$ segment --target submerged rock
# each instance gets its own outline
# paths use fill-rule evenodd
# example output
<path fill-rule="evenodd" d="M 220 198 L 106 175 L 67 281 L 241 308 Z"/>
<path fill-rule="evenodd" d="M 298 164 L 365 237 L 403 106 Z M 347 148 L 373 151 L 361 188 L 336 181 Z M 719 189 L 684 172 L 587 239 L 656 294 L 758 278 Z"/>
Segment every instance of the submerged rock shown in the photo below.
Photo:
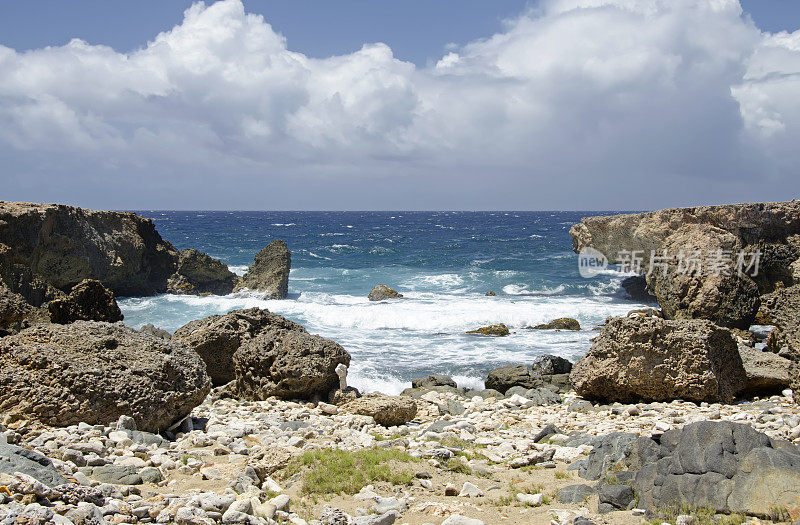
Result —
<path fill-rule="evenodd" d="M 390 299 L 403 298 L 403 295 L 399 293 L 395 290 L 384 284 L 375 285 L 368 295 L 368 299 L 371 301 L 380 301 Z"/>
<path fill-rule="evenodd" d="M 629 402 L 643 399 L 661 401 L 676 399 L 728 403 L 745 387 L 747 379 L 737 345 L 730 331 L 705 320 L 668 321 L 653 317 L 636 317 L 632 318 L 613 318 L 606 324 L 588 352 L 573 368 L 570 378 L 577 393 L 588 399 Z"/>
<path fill-rule="evenodd" d="M 169 278 L 166 292 L 183 295 L 188 294 L 192 295 L 207 294 L 225 295 L 232 292 L 238 280 L 237 276 L 229 270 L 226 264 L 194 249 L 185 249 L 180 252 L 175 273 Z"/>
<path fill-rule="evenodd" d="M 473 330 L 466 332 L 468 334 L 472 334 L 501 337 L 509 335 L 510 331 L 506 325 L 501 323 L 501 324 L 492 325 L 483 327 Z"/>
<path fill-rule="evenodd" d="M 52 300 L 47 306 L 52 323 L 65 324 L 80 320 L 114 322 L 123 320 L 123 315 L 112 292 L 103 286 L 99 281 L 92 279 L 86 279 L 75 285 L 67 296 Z"/>
<path fill-rule="evenodd" d="M 544 324 L 540 324 L 532 327 L 532 329 L 541 329 L 564 330 L 568 330 L 577 331 L 582 329 L 578 321 L 572 318 L 559 318 L 553 320 L 548 323 Z"/>
<path fill-rule="evenodd" d="M 210 382 L 203 362 L 195 352 L 185 345 L 153 338 L 124 325 L 85 321 L 78 321 L 68 325 L 39 325 L 0 340 L 0 393 L 0 410 L 7 413 L 34 419 L 53 426 L 67 426 L 81 422 L 109 424 L 118 420 L 122 414 L 134 417 L 138 429 L 154 432 L 160 432 L 201 403 L 210 390 Z"/>
<path fill-rule="evenodd" d="M 291 253 L 283 240 L 276 240 L 269 244 L 256 255 L 253 263 L 236 287 L 237 290 L 246 289 L 264 292 L 269 298 L 276 299 L 286 298 L 288 294 L 288 282 L 291 265 Z"/>

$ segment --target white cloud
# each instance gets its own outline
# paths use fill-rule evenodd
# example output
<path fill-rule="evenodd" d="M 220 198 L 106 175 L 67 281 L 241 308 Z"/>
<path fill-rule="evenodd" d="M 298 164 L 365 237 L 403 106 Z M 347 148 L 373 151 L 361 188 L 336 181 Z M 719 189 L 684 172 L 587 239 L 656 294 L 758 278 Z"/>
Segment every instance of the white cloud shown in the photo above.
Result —
<path fill-rule="evenodd" d="M 800 33 L 763 34 L 743 15 L 737 0 L 549 0 L 510 22 L 503 32 L 463 46 L 452 46 L 434 66 L 420 68 L 397 59 L 385 43 L 368 44 L 348 55 L 316 60 L 287 49 L 286 40 L 260 16 L 246 13 L 240 0 L 225 0 L 207 6 L 199 2 L 186 11 L 184 22 L 128 55 L 80 41 L 22 53 L 0 46 L 0 156 L 9 167 L 0 178 L 13 198 L 48 199 L 47 187 L 59 192 L 53 200 L 88 199 L 96 206 L 243 207 L 349 207 L 640 208 L 692 201 L 751 200 L 785 196 L 787 187 L 800 190 L 794 176 L 800 157 L 794 146 L 800 138 Z"/>

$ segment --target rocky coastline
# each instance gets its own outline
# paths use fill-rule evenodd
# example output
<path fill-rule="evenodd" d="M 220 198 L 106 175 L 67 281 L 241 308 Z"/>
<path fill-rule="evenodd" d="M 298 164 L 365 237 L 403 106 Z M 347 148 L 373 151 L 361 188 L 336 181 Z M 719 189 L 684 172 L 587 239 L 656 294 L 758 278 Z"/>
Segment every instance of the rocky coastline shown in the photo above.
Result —
<path fill-rule="evenodd" d="M 626 288 L 655 299 L 659 306 L 605 321 L 585 356 L 574 364 L 555 355 L 490 371 L 483 390 L 466 390 L 446 375 L 420 378 L 399 396 L 360 392 L 346 383 L 351 357 L 344 347 L 268 310 L 253 308 L 195 320 L 171 334 L 150 325 L 137 331 L 125 325 L 114 296 L 163 293 L 224 294 L 247 288 L 274 298 L 287 296 L 291 254 L 283 240 L 267 244 L 241 279 L 220 262 L 191 248 L 180 252 L 158 234 L 152 222 L 131 213 L 90 211 L 67 206 L 0 202 L 0 524 L 250 523 L 389 525 L 393 523 L 459 525 L 543 523 L 800 523 L 800 240 L 800 202 L 715 206 L 585 219 L 571 229 L 575 251 L 598 249 L 611 263 L 626 264 L 636 252 L 661 255 L 658 266 L 646 260 Z M 760 253 L 760 268 L 719 274 L 682 271 L 678 256 L 689 249 Z M 531 330 L 581 330 L 576 320 L 561 317 Z M 371 301 L 400 300 L 403 294 L 381 284 L 369 295 Z M 475 329 L 477 338 L 509 335 L 504 324 Z"/>

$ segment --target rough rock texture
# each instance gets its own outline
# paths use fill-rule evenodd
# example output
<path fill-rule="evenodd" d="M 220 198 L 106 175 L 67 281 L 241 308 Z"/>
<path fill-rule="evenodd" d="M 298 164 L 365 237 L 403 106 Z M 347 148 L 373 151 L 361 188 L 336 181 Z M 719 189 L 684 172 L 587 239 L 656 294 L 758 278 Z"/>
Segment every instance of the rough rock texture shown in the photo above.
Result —
<path fill-rule="evenodd" d="M 621 285 L 628 294 L 632 300 L 643 302 L 656 302 L 656 297 L 651 294 L 647 289 L 647 283 L 644 276 L 632 276 L 625 279 L 621 282 Z"/>
<path fill-rule="evenodd" d="M 584 464 L 603 465 L 600 469 L 578 471 L 586 479 L 599 479 L 611 470 L 615 477 L 631 480 L 632 487 L 639 498 L 637 506 L 654 511 L 683 506 L 708 508 L 721 513 L 739 513 L 766 518 L 776 509 L 794 509 L 800 507 L 800 448 L 789 443 L 776 441 L 742 423 L 701 421 L 651 438 L 619 433 L 616 447 L 595 447 Z"/>
<path fill-rule="evenodd" d="M 186 346 L 153 338 L 124 325 L 84 321 L 80 321 L 67 325 L 38 325 L 0 340 L 0 411 L 38 420 L 54 426 L 67 426 L 81 422 L 109 424 L 118 420 L 121 415 L 133 416 L 139 429 L 154 432 L 160 431 L 201 403 L 210 390 L 210 382 L 203 362 L 195 352 Z"/>
<path fill-rule="evenodd" d="M 786 287 L 781 287 L 770 293 L 761 296 L 761 303 L 757 318 L 759 324 L 775 325 L 787 331 L 796 331 L 800 325 L 800 284 Z"/>
<path fill-rule="evenodd" d="M 520 386 L 526 389 L 534 389 L 542 386 L 544 382 L 541 374 L 530 367 L 523 365 L 508 365 L 490 371 L 485 382 L 485 388 L 496 390 L 504 394 L 511 388 L 515 386 Z"/>
<path fill-rule="evenodd" d="M 747 377 L 746 387 L 741 393 L 749 395 L 767 396 L 775 394 L 779 394 L 791 385 L 791 375 L 792 361 L 771 352 L 759 350 L 745 345 L 738 344 L 739 351 Z"/>
<path fill-rule="evenodd" d="M 165 291 L 167 278 L 174 272 L 178 253 L 172 245 L 161 238 L 151 221 L 131 213 L 86 210 L 65 205 L 0 202 L 0 243 L 6 246 L 9 252 L 0 266 L 0 276 L 12 290 L 24 296 L 29 303 L 37 306 L 55 296 L 42 284 L 66 291 L 86 278 L 97 279 L 118 296 L 147 295 Z"/>
<path fill-rule="evenodd" d="M 550 355 L 542 355 L 535 359 L 532 365 L 533 370 L 544 375 L 563 374 L 569 374 L 573 368 L 573 364 L 568 360 L 558 356 Z"/>
<path fill-rule="evenodd" d="M 558 318 L 553 320 L 548 323 L 534 326 L 533 329 L 543 329 L 566 330 L 570 330 L 577 331 L 581 329 L 580 325 L 578 321 L 572 318 Z"/>
<path fill-rule="evenodd" d="M 487 326 L 466 332 L 467 334 L 471 334 L 491 336 L 501 337 L 502 336 L 506 336 L 510 334 L 510 332 L 506 325 L 501 323 L 501 324 Z"/>
<path fill-rule="evenodd" d="M 283 240 L 277 240 L 272 242 L 264 248 L 256 255 L 253 263 L 236 287 L 237 290 L 246 289 L 264 292 L 272 299 L 282 299 L 288 295 L 288 282 L 291 265 L 291 253 Z"/>
<path fill-rule="evenodd" d="M 265 309 L 251 308 L 242 310 L 235 310 L 223 315 L 214 315 L 198 320 L 192 321 L 175 331 L 172 339 L 184 343 L 195 350 L 206 363 L 208 373 L 214 385 L 222 385 L 234 380 L 236 376 L 234 368 L 233 355 L 243 343 L 252 339 L 265 330 L 275 328 L 304 331 L 303 327 Z"/>
<path fill-rule="evenodd" d="M 385 426 L 395 426 L 404 424 L 416 417 L 417 407 L 413 399 L 405 396 L 393 396 L 377 393 L 372 394 L 367 394 L 359 398 L 346 403 L 340 407 L 344 410 L 351 413 L 370 416 L 379 424 Z"/>
<path fill-rule="evenodd" d="M 622 263 L 635 250 L 643 259 L 642 272 L 648 273 L 651 253 L 675 255 L 676 250 L 701 247 L 706 255 L 714 248 L 742 249 L 748 252 L 759 250 L 761 254 L 758 274 L 752 271 L 746 272 L 753 278 L 716 278 L 716 283 L 705 284 L 706 276 L 670 282 L 675 273 L 675 263 L 668 264 L 668 277 L 654 284 L 654 277 L 662 274 L 661 268 L 654 267 L 647 279 L 649 290 L 654 292 L 667 316 L 711 318 L 720 324 L 745 328 L 752 321 L 753 293 L 754 287 L 762 294 L 774 290 L 777 286 L 793 284 L 794 269 L 800 267 L 800 201 L 779 203 L 738 204 L 669 209 L 648 213 L 585 218 L 570 230 L 576 253 L 585 247 L 593 247 L 606 255 L 611 263 Z M 690 245 L 681 247 L 680 237 Z"/>
<path fill-rule="evenodd" d="M 265 328 L 255 337 L 246 342 L 234 353 L 233 358 L 236 381 L 233 388 L 236 396 L 247 400 L 263 400 L 271 396 L 287 399 L 310 399 L 317 396 L 321 399 L 328 399 L 329 392 L 339 388 L 339 378 L 336 372 L 336 365 L 343 364 L 349 367 L 350 355 L 339 344 L 316 335 L 312 335 L 298 325 L 283 326 L 277 324 Z"/>
<path fill-rule="evenodd" d="M 32 477 L 47 486 L 52 487 L 66 483 L 67 481 L 55 468 L 51 460 L 45 456 L 35 451 L 13 445 L 4 444 L 0 444 L 0 474 L 12 474 L 19 472 Z"/>
<path fill-rule="evenodd" d="M 169 341 L 173 337 L 170 333 L 160 328 L 156 327 L 151 323 L 148 323 L 140 328 L 138 332 L 149 335 L 156 338 Z"/>
<path fill-rule="evenodd" d="M 586 355 L 576 363 L 570 375 L 570 379 L 577 393 L 585 398 L 625 402 L 643 399 L 658 401 L 677 399 L 714 402 L 731 402 L 736 394 L 745 387 L 747 378 L 736 343 L 730 331 L 705 320 L 668 321 L 653 317 L 633 317 L 629 318 L 613 318 L 608 321 Z"/>
<path fill-rule="evenodd" d="M 33 309 L 25 300 L 22 296 L 13 292 L 7 287 L 0 282 L 0 330 L 15 331 L 19 326 L 31 313 Z"/>
<path fill-rule="evenodd" d="M 168 280 L 167 289 L 169 293 L 188 295 L 210 294 L 223 295 L 231 293 L 238 281 L 238 277 L 228 269 L 226 264 L 194 249 L 185 249 L 180 252 L 175 273 Z"/>
<path fill-rule="evenodd" d="M 368 299 L 371 301 L 380 301 L 390 299 L 401 298 L 404 296 L 395 290 L 384 284 L 375 285 L 368 295 Z"/>
<path fill-rule="evenodd" d="M 48 309 L 52 323 L 65 324 L 80 320 L 115 322 L 123 320 L 123 315 L 112 292 L 103 286 L 99 281 L 92 279 L 85 279 L 72 288 L 68 295 L 49 302 Z"/>
<path fill-rule="evenodd" d="M 437 374 L 433 374 L 424 378 L 421 378 L 412 380 L 412 388 L 427 388 L 443 386 L 448 386 L 453 388 L 457 388 L 457 384 L 450 376 Z"/>

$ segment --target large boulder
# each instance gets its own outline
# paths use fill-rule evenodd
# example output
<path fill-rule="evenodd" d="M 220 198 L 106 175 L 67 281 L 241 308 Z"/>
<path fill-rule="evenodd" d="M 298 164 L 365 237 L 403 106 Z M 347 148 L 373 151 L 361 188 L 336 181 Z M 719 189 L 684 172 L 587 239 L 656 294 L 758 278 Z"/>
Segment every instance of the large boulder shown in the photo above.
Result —
<path fill-rule="evenodd" d="M 565 374 L 569 374 L 573 368 L 573 364 L 568 360 L 558 356 L 546 354 L 536 358 L 532 364 L 532 369 L 544 375 Z"/>
<path fill-rule="evenodd" d="M 369 292 L 368 297 L 368 301 L 381 301 L 389 299 L 403 298 L 403 295 L 399 293 L 392 288 L 384 284 L 378 284 Z"/>
<path fill-rule="evenodd" d="M 238 280 L 238 276 L 231 272 L 226 264 L 194 249 L 185 249 L 180 252 L 175 273 L 169 279 L 167 285 L 167 292 L 182 295 L 191 295 L 208 294 L 225 295 L 232 292 Z"/>
<path fill-rule="evenodd" d="M 511 388 L 517 386 L 527 389 L 533 389 L 541 387 L 544 383 L 542 375 L 528 366 L 522 365 L 508 365 L 490 371 L 485 382 L 486 389 L 490 389 L 498 391 L 504 394 Z"/>
<path fill-rule="evenodd" d="M 628 318 L 612 318 L 604 326 L 588 352 L 573 368 L 569 378 L 578 394 L 588 399 L 625 402 L 642 400 L 665 401 L 676 399 L 715 402 L 731 402 L 736 394 L 746 386 L 747 377 L 738 350 L 738 345 L 730 331 L 705 320 L 687 320 L 673 321 L 652 317 L 639 316 Z"/>
<path fill-rule="evenodd" d="M 242 399 L 263 400 L 273 396 L 286 399 L 328 399 L 330 392 L 339 388 L 340 383 L 336 368 L 339 363 L 349 367 L 350 354 L 334 341 L 310 334 L 302 327 L 283 326 L 276 324 L 264 328 L 253 338 L 243 343 L 233 355 L 233 360 L 236 379 L 233 388 L 234 395 Z"/>
<path fill-rule="evenodd" d="M 0 202 L 0 243 L 6 246 L 10 252 L 6 263 L 0 265 L 1 277 L 12 290 L 23 295 L 29 303 L 38 306 L 53 297 L 46 287 L 50 286 L 66 292 L 86 278 L 97 279 L 118 296 L 149 295 L 165 291 L 168 277 L 174 273 L 178 255 L 177 250 L 159 235 L 152 222 L 133 213 L 89 210 L 62 205 Z"/>
<path fill-rule="evenodd" d="M 744 345 L 738 344 L 739 352 L 747 377 L 746 387 L 741 394 L 767 396 L 780 393 L 791 385 L 792 361 L 769 351 L 764 351 Z"/>
<path fill-rule="evenodd" d="M 92 279 L 85 279 L 72 288 L 68 295 L 49 302 L 48 309 L 52 323 L 65 324 L 80 320 L 115 322 L 123 320 L 123 315 L 112 292 L 103 286 L 99 281 Z"/>
<path fill-rule="evenodd" d="M 393 396 L 377 393 L 371 393 L 350 401 L 341 406 L 342 410 L 355 414 L 371 416 L 379 424 L 387 427 L 401 425 L 410 421 L 416 416 L 417 410 L 416 404 L 412 398 L 405 396 Z"/>
<path fill-rule="evenodd" d="M 133 417 L 140 431 L 161 432 L 202 402 L 210 390 L 210 382 L 203 362 L 193 350 L 183 344 L 156 339 L 124 325 L 99 322 L 78 321 L 67 325 L 38 325 L 0 340 L 0 411 L 39 421 L 52 426 L 66 426 L 84 422 L 92 424 L 112 424 L 123 414 Z"/>
<path fill-rule="evenodd" d="M 236 290 L 246 289 L 263 292 L 272 299 L 282 299 L 288 296 L 288 282 L 291 265 L 291 253 L 283 240 L 277 240 L 264 247 L 255 257 L 254 262 L 237 285 Z"/>
<path fill-rule="evenodd" d="M 275 328 L 304 331 L 303 327 L 265 309 L 252 308 L 232 311 L 224 315 L 214 315 L 198 320 L 192 321 L 175 331 L 172 339 L 183 343 L 194 349 L 206 364 L 208 372 L 214 385 L 223 385 L 235 379 L 233 356 L 242 344 L 252 339 L 265 330 Z"/>
<path fill-rule="evenodd" d="M 68 482 L 56 469 L 50 459 L 36 451 L 9 444 L 0 443 L 0 474 L 5 474 L 12 475 L 16 473 L 22 473 L 51 488 Z"/>

